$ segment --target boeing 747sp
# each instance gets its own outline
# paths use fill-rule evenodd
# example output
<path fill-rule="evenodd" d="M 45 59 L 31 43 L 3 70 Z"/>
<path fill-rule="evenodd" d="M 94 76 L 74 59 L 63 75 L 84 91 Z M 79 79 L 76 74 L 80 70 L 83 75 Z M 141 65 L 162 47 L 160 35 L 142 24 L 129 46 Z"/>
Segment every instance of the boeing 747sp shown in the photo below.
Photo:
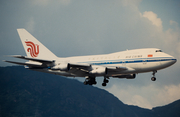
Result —
<path fill-rule="evenodd" d="M 177 61 L 174 57 L 167 54 L 156 48 L 151 48 L 137 49 L 124 51 L 113 53 L 100 55 L 82 56 L 64 57 L 66 58 L 58 57 L 54 54 L 28 32 L 24 29 L 17 29 L 19 35 L 21 40 L 27 56 L 13 55 L 13 57 L 28 60 L 28 61 L 24 63 L 11 61 L 4 61 L 7 62 L 12 63 L 20 65 L 24 65 L 26 69 L 27 68 L 33 70 L 44 72 L 60 75 L 68 77 L 84 77 L 86 78 L 84 82 L 85 85 L 91 85 L 96 84 L 96 77 L 104 77 L 103 81 L 102 86 L 106 86 L 109 81 L 109 77 L 117 78 L 121 78 L 134 79 L 138 73 L 151 72 L 153 73 L 152 81 L 156 81 L 155 74 L 158 70 L 163 69 L 172 65 Z"/>

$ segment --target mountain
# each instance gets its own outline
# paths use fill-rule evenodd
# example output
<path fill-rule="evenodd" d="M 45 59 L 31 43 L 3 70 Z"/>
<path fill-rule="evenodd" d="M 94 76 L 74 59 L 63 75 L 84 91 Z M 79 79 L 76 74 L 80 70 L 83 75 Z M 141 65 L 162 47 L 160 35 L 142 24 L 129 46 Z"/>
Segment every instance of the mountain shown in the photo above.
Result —
<path fill-rule="evenodd" d="M 0 67 L 0 117 L 18 117 L 22 116 L 33 117 L 70 117 L 74 116 L 81 117 L 138 117 L 168 117 L 166 116 L 180 117 L 177 115 L 180 115 L 179 110 L 180 104 L 180 100 L 165 106 L 161 107 L 153 108 L 152 110 L 140 108 L 136 106 L 132 106 L 124 104 L 116 97 L 105 90 L 97 88 L 92 86 L 84 85 L 80 82 L 76 80 L 50 74 L 44 73 L 28 70 L 23 67 L 17 66 L 11 67 Z"/>
<path fill-rule="evenodd" d="M 169 116 L 174 117 L 180 117 L 180 100 L 178 100 L 174 102 L 165 106 L 153 108 L 152 111 L 159 117 L 171 117 Z"/>

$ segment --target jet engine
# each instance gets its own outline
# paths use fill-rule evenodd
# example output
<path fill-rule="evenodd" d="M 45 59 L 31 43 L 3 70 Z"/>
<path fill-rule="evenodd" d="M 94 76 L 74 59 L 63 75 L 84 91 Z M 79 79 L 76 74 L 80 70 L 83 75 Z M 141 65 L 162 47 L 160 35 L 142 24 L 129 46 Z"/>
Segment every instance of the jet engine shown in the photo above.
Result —
<path fill-rule="evenodd" d="M 58 70 L 65 71 L 69 71 L 70 67 L 70 64 L 68 63 L 61 63 L 51 68 L 53 70 Z"/>
<path fill-rule="evenodd" d="M 115 78 L 120 78 L 133 79 L 136 77 L 136 74 L 122 74 L 124 75 L 112 76 Z"/>
<path fill-rule="evenodd" d="M 105 75 L 109 72 L 108 71 L 106 67 L 98 67 L 89 72 L 90 74 L 95 75 Z"/>

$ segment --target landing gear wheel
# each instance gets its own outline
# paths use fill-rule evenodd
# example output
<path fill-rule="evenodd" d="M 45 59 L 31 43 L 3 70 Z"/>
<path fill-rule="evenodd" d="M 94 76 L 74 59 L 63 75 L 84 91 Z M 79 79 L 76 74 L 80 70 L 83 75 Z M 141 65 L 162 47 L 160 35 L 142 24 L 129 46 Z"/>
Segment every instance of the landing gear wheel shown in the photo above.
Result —
<path fill-rule="evenodd" d="M 151 79 L 152 81 L 156 81 L 156 77 L 152 77 Z"/>
<path fill-rule="evenodd" d="M 156 81 L 155 73 L 157 73 L 157 71 L 153 71 L 152 75 L 154 76 L 150 79 L 153 81 Z"/>
<path fill-rule="evenodd" d="M 87 85 L 88 83 L 88 81 L 84 81 L 84 85 Z"/>
<path fill-rule="evenodd" d="M 104 79 L 104 83 L 108 83 L 109 81 L 110 80 Z"/>
<path fill-rule="evenodd" d="M 89 81 L 88 84 L 90 85 L 94 84 L 93 83 Z"/>
<path fill-rule="evenodd" d="M 109 77 L 104 77 L 104 79 L 102 85 L 102 86 L 106 86 L 109 81 L 109 79 L 108 81 Z"/>
<path fill-rule="evenodd" d="M 102 83 L 102 86 L 106 86 L 106 83 Z"/>
<path fill-rule="evenodd" d="M 87 77 L 84 82 L 85 85 L 90 85 L 97 84 L 96 79 L 95 81 L 95 77 Z"/>
<path fill-rule="evenodd" d="M 92 83 L 95 85 L 98 83 L 95 81 Z"/>

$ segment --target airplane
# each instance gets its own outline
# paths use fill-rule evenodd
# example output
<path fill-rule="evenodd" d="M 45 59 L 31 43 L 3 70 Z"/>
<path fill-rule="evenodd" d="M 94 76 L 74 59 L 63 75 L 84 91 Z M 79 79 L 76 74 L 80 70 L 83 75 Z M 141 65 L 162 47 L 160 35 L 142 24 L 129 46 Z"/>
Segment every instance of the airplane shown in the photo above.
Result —
<path fill-rule="evenodd" d="M 82 77 L 86 78 L 84 82 L 85 85 L 93 85 L 97 84 L 96 77 L 104 77 L 103 81 L 102 86 L 106 86 L 109 81 L 109 77 L 115 78 L 119 78 L 134 79 L 138 73 L 151 72 L 153 76 L 150 80 L 154 81 L 156 80 L 155 73 L 159 70 L 166 68 L 174 64 L 177 60 L 172 56 L 165 53 L 161 50 L 157 48 L 150 48 L 136 49 L 123 51 L 107 54 L 98 55 L 84 56 L 62 57 L 58 57 L 54 54 L 40 42 L 27 31 L 24 29 L 16 29 L 19 35 L 27 56 L 16 55 L 12 55 L 12 57 L 28 60 L 26 63 L 10 61 L 4 61 L 7 62 L 12 63 L 20 65 L 24 65 L 27 69 L 59 75 L 69 77 Z"/>

